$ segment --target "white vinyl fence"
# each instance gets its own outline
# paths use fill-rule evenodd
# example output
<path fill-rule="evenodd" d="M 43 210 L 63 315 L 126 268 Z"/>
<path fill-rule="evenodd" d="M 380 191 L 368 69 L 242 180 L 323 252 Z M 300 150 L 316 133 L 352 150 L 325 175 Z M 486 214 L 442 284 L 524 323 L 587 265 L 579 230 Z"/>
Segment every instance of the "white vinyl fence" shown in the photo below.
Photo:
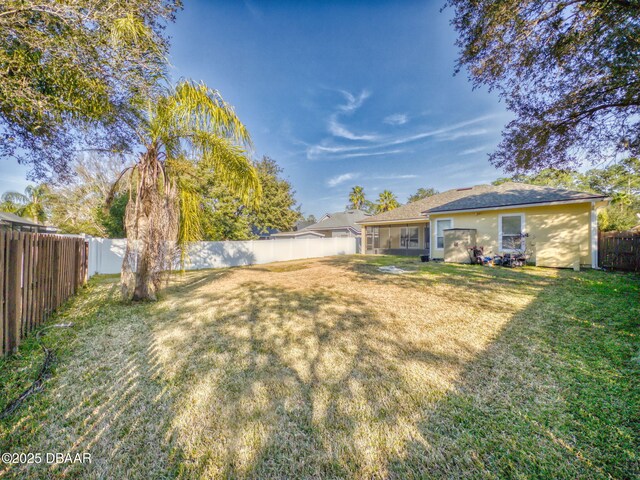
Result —
<path fill-rule="evenodd" d="M 263 264 L 280 261 L 339 255 L 354 254 L 358 252 L 357 243 L 360 240 L 353 237 L 341 237 L 343 238 L 287 239 L 249 241 L 195 242 L 189 246 L 186 270 L 195 270 L 213 268 L 221 268 L 244 265 Z M 89 238 L 89 275 L 119 273 L 124 255 L 126 239 L 113 239 Z"/>

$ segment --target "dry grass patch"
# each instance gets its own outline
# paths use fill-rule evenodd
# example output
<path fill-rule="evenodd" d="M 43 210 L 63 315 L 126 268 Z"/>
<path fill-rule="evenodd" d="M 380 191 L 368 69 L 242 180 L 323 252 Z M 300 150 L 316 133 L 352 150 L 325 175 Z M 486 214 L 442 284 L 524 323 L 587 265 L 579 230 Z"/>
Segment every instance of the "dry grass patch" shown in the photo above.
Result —
<path fill-rule="evenodd" d="M 2 426 L 2 450 L 15 445 L 23 451 L 91 451 L 93 465 L 5 467 L 4 474 L 22 477 L 43 475 L 97 478 L 218 478 L 237 477 L 274 478 L 541 477 L 604 477 L 638 473 L 633 411 L 638 395 L 633 388 L 631 356 L 638 345 L 632 316 L 638 305 L 627 300 L 638 293 L 638 279 L 591 272 L 580 273 L 536 269 L 514 270 L 418 263 L 408 258 L 359 256 L 190 273 L 176 280 L 158 304 L 122 305 L 111 298 L 113 283 L 104 281 L 67 313 L 84 319 L 68 339 L 56 332 L 64 346 L 57 371 L 44 393 Z M 398 276 L 381 273 L 376 268 L 389 262 L 414 271 Z M 604 402 L 618 413 L 606 415 L 596 413 Z"/>

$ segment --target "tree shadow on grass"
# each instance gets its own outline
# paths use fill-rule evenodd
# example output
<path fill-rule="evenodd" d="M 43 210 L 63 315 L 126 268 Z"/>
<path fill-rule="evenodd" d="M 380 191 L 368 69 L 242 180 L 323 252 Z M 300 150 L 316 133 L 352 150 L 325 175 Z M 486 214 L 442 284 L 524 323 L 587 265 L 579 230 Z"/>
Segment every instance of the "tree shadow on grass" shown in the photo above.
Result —
<path fill-rule="evenodd" d="M 509 272 L 507 277 L 479 268 L 434 270 L 428 286 L 420 279 L 401 279 L 353 269 L 349 263 L 321 260 L 312 264 L 335 268 L 333 285 L 307 287 L 299 280 L 317 270 L 278 272 L 250 269 L 198 272 L 170 287 L 158 304 L 124 305 L 110 298 L 108 289 L 85 306 L 93 320 L 78 332 L 46 393 L 11 426 L 17 444 L 45 451 L 91 451 L 91 465 L 39 465 L 0 472 L 18 477 L 119 478 L 316 478 L 605 477 L 631 477 L 638 473 L 633 417 L 638 394 L 628 379 L 637 344 L 637 307 L 638 284 L 590 272 Z M 390 291 L 397 304 L 381 305 L 374 301 L 380 291 Z"/>
<path fill-rule="evenodd" d="M 232 292 L 204 293 L 192 299 L 184 309 L 171 310 L 170 315 L 183 320 L 166 323 L 156 331 L 156 353 L 169 369 L 163 373 L 172 384 L 180 387 L 178 413 L 174 423 L 187 467 L 186 477 L 321 477 L 350 476 L 361 473 L 374 475 L 384 463 L 384 457 L 400 447 L 410 433 L 412 411 L 430 397 L 417 393 L 416 388 L 428 394 L 429 382 L 441 379 L 415 378 L 406 383 L 402 379 L 423 365 L 432 370 L 446 370 L 460 362 L 456 355 L 421 350 L 400 338 L 378 319 L 375 311 L 362 302 L 328 289 L 309 291 L 270 287 L 260 283 L 244 283 Z M 191 303 L 201 305 L 200 313 L 193 317 Z M 414 367 L 408 372 L 406 361 Z"/>
<path fill-rule="evenodd" d="M 616 298 L 605 302 L 589 284 L 600 279 L 598 272 L 576 273 L 538 270 L 497 272 L 479 267 L 461 267 L 464 271 L 449 267 L 437 272 L 440 286 L 470 292 L 469 298 L 453 294 L 451 302 L 464 304 L 476 295 L 488 296 L 476 308 L 498 310 L 509 318 L 480 351 L 468 331 L 451 331 L 443 349 L 434 344 L 414 342 L 403 324 L 385 316 L 375 304 L 329 287 L 310 290 L 247 282 L 225 292 L 205 291 L 170 313 L 183 320 L 156 330 L 158 360 L 166 366 L 170 360 L 174 368 L 164 372 L 180 390 L 174 432 L 181 451 L 185 477 L 252 477 L 256 478 L 319 477 L 373 478 L 476 477 L 624 477 L 638 469 L 632 453 L 637 445 L 633 440 L 633 392 L 623 363 L 633 355 L 633 345 L 623 337 L 632 333 L 627 304 L 630 290 L 622 283 Z M 508 304 L 509 296 L 530 296 L 531 302 Z M 406 288 L 417 283 L 404 279 L 395 287 Z M 196 304 L 202 306 L 196 318 L 188 315 Z M 608 321 L 601 314 L 609 308 L 612 316 Z M 607 414 L 598 410 L 608 404 Z"/>

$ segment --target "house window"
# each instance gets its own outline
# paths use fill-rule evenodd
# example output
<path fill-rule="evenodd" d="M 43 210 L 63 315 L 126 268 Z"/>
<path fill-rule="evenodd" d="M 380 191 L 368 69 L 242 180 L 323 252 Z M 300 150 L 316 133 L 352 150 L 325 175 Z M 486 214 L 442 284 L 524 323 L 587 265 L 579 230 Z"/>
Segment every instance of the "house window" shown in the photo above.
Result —
<path fill-rule="evenodd" d="M 401 248 L 410 248 L 414 249 L 419 248 L 419 227 L 402 227 L 401 230 L 400 244 Z"/>
<path fill-rule="evenodd" d="M 366 245 L 367 250 L 371 250 L 375 248 L 380 248 L 379 227 L 370 227 L 366 229 L 367 237 L 367 247 Z"/>
<path fill-rule="evenodd" d="M 436 221 L 436 248 L 444 248 L 444 230 L 452 228 L 453 222 L 451 219 L 440 219 Z"/>
<path fill-rule="evenodd" d="M 525 249 L 523 233 L 524 233 L 524 214 L 511 214 L 509 215 L 500 215 L 499 220 L 499 230 L 500 246 L 503 251 L 521 251 Z"/>

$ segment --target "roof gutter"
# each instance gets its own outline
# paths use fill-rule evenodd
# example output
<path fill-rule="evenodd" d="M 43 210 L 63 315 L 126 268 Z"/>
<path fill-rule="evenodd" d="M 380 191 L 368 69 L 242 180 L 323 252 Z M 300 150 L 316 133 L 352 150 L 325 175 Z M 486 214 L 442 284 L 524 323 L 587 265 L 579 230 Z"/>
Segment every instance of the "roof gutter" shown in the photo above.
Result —
<path fill-rule="evenodd" d="M 306 227 L 298 231 L 321 231 L 328 230 L 326 231 L 337 230 L 350 230 L 356 233 L 358 232 L 358 230 L 351 226 L 344 226 L 340 227 L 330 227 L 314 228 L 312 229 L 308 227 Z"/>
<path fill-rule="evenodd" d="M 434 215 L 473 212 L 479 211 L 500 210 L 523 208 L 530 208 L 542 206 L 547 206 L 584 203 L 590 203 L 599 201 L 604 202 L 608 202 L 612 199 L 609 197 L 593 197 L 589 198 L 564 201 L 542 202 L 537 202 L 522 204 L 514 204 L 502 206 L 496 206 L 451 210 L 429 210 L 421 212 L 424 216 Z"/>
<path fill-rule="evenodd" d="M 419 222 L 423 222 L 429 218 L 423 217 L 416 217 L 414 218 L 394 220 L 377 220 L 370 221 L 372 220 L 362 221 L 356 222 L 357 224 L 365 226 L 369 224 L 371 225 L 388 224 L 402 224 Z"/>
<path fill-rule="evenodd" d="M 301 231 L 289 232 L 281 232 L 273 234 L 270 235 L 271 238 L 280 236 L 283 237 L 288 237 L 305 235 L 309 234 L 324 237 L 324 235 L 314 231 L 307 231 L 299 230 Z"/>

